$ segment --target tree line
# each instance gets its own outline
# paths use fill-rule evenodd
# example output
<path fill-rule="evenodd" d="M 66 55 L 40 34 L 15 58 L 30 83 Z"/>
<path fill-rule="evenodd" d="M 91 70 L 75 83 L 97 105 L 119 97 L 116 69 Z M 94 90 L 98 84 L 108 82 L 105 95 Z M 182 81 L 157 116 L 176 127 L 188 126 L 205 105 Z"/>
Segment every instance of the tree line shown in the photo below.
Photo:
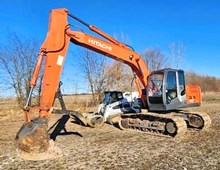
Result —
<path fill-rule="evenodd" d="M 186 78 L 186 82 L 187 84 L 198 85 L 200 86 L 202 92 L 220 92 L 220 78 L 217 78 L 212 76 L 204 75 L 200 75 L 194 72 L 186 72 L 185 76 Z"/>
<path fill-rule="evenodd" d="M 18 103 L 22 106 L 24 103 L 29 91 L 29 84 L 37 59 L 39 48 L 38 43 L 33 39 L 25 40 L 13 33 L 9 38 L 8 43 L 0 46 L 0 87 L 2 92 L 8 90 L 13 91 L 17 98 Z M 107 57 L 86 49 L 83 49 L 79 54 L 81 59 L 78 63 L 80 69 L 83 73 L 84 77 L 88 84 L 88 88 L 93 96 L 93 100 L 96 104 L 101 99 L 104 91 L 110 90 L 131 91 L 136 89 L 134 82 L 134 74 L 129 67 L 121 62 L 107 59 Z M 155 48 L 149 48 L 140 54 L 146 62 L 150 71 L 154 71 L 160 69 L 172 66 L 179 68 L 183 55 L 183 43 L 173 43 L 169 46 L 170 52 L 170 59 L 159 49 Z M 209 91 L 220 92 L 220 79 L 208 76 L 203 76 L 193 72 L 186 72 L 186 83 L 200 85 L 203 92 Z M 35 92 L 36 96 L 39 96 L 40 92 L 40 86 L 41 82 L 39 82 Z"/>

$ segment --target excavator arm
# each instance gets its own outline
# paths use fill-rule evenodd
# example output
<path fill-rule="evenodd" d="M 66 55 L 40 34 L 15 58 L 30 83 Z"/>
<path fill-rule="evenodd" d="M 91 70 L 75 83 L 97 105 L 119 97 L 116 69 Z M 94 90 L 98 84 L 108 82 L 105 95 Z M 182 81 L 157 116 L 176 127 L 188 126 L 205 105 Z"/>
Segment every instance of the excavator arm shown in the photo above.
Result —
<path fill-rule="evenodd" d="M 130 66 L 133 72 L 137 75 L 138 79 L 134 79 L 143 102 L 146 106 L 146 99 L 142 92 L 142 88 L 146 88 L 147 84 L 147 78 L 149 74 L 149 71 L 146 64 L 142 58 L 130 48 L 106 34 L 94 26 L 88 24 L 76 17 L 68 13 L 68 9 L 56 9 L 51 11 L 49 23 L 49 29 L 45 40 L 40 49 L 38 59 L 32 78 L 30 82 L 31 88 L 26 104 L 24 108 L 26 121 L 19 131 L 16 137 L 18 142 L 18 146 L 21 150 L 25 150 L 27 152 L 34 152 L 38 153 L 46 151 L 49 147 L 47 131 L 47 119 L 50 115 L 55 95 L 59 85 L 60 77 L 64 64 L 68 47 L 70 42 L 97 52 L 106 56 L 122 62 Z M 44 64 L 42 87 L 40 98 L 39 119 L 31 121 L 30 114 L 31 109 L 30 104 L 31 95 L 36 84 L 42 64 L 43 62 Z M 104 39 L 97 38 L 82 32 L 71 30 L 67 20 L 68 16 L 80 22 L 86 26 L 92 31 L 103 37 Z M 41 136 L 44 140 L 38 138 Z M 40 134 L 46 134 L 43 136 Z"/>

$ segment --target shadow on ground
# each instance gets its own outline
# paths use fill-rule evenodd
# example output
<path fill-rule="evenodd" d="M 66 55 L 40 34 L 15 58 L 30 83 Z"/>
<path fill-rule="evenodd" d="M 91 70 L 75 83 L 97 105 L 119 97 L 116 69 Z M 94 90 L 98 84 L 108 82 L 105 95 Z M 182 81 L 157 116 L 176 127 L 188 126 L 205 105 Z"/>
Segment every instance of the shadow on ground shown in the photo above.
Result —
<path fill-rule="evenodd" d="M 50 135 L 50 139 L 54 140 L 55 141 L 57 136 L 60 135 L 76 135 L 82 137 L 83 137 L 80 133 L 76 132 L 69 132 L 67 131 L 65 126 L 69 119 L 70 119 L 70 115 L 63 115 L 58 121 L 53 124 L 55 125 L 52 125 L 48 131 L 48 132 L 54 128 L 54 129 Z M 62 132 L 63 131 L 65 132 Z"/>

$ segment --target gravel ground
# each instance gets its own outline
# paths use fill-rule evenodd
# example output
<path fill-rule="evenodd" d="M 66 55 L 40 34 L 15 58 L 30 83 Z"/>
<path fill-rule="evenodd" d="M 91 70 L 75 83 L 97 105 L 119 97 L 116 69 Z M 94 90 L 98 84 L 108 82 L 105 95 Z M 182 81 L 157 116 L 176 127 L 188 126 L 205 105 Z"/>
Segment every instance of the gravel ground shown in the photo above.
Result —
<path fill-rule="evenodd" d="M 182 139 L 175 139 L 149 135 L 140 132 L 132 131 L 123 131 L 111 125 L 106 124 L 101 128 L 96 129 L 76 124 L 74 118 L 71 116 L 66 125 L 67 134 L 62 133 L 56 137 L 56 145 L 63 151 L 63 156 L 59 158 L 51 160 L 33 161 L 25 160 L 19 156 L 14 145 L 14 138 L 23 121 L 23 116 L 22 111 L 17 110 L 13 107 L 1 107 L 0 114 L 0 170 L 7 169 L 92 169 L 136 169 L 163 169 L 187 170 L 196 169 L 200 170 L 205 169 L 210 170 L 220 170 L 220 112 L 220 94 L 206 94 L 204 97 L 204 104 L 199 108 L 192 109 L 208 113 L 212 120 L 212 126 L 206 131 L 195 131 L 189 130 Z M 50 118 L 49 126 L 51 127 L 58 120 L 63 116 L 54 113 Z M 3 105 L 1 101 L 0 106 Z"/>

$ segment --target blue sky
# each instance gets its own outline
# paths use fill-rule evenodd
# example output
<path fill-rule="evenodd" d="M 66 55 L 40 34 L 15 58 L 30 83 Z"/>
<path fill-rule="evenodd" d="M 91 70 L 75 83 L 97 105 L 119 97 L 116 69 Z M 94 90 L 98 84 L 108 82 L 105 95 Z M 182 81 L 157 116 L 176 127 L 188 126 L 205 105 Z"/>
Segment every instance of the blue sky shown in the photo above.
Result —
<path fill-rule="evenodd" d="M 143 0 L 95 0 L 91 1 L 87 0 L 38 0 L 34 1 L 28 0 L 1 0 L 0 3 L 0 44 L 7 43 L 7 36 L 9 32 L 14 32 L 27 39 L 32 38 L 37 39 L 40 43 L 43 42 L 47 32 L 49 15 L 50 9 L 61 8 L 67 8 L 69 12 L 81 18 L 90 24 L 96 25 L 99 28 L 110 35 L 119 34 L 122 32 L 126 35 L 128 35 L 131 42 L 131 46 L 139 53 L 143 52 L 146 48 L 155 47 L 161 49 L 167 56 L 169 52 L 169 44 L 175 42 L 183 42 L 184 46 L 184 56 L 181 67 L 182 69 L 194 71 L 202 75 L 207 75 L 220 77 L 220 1 L 216 0 L 184 0 L 180 1 L 172 0 L 168 1 L 160 0 L 151 1 Z"/>

